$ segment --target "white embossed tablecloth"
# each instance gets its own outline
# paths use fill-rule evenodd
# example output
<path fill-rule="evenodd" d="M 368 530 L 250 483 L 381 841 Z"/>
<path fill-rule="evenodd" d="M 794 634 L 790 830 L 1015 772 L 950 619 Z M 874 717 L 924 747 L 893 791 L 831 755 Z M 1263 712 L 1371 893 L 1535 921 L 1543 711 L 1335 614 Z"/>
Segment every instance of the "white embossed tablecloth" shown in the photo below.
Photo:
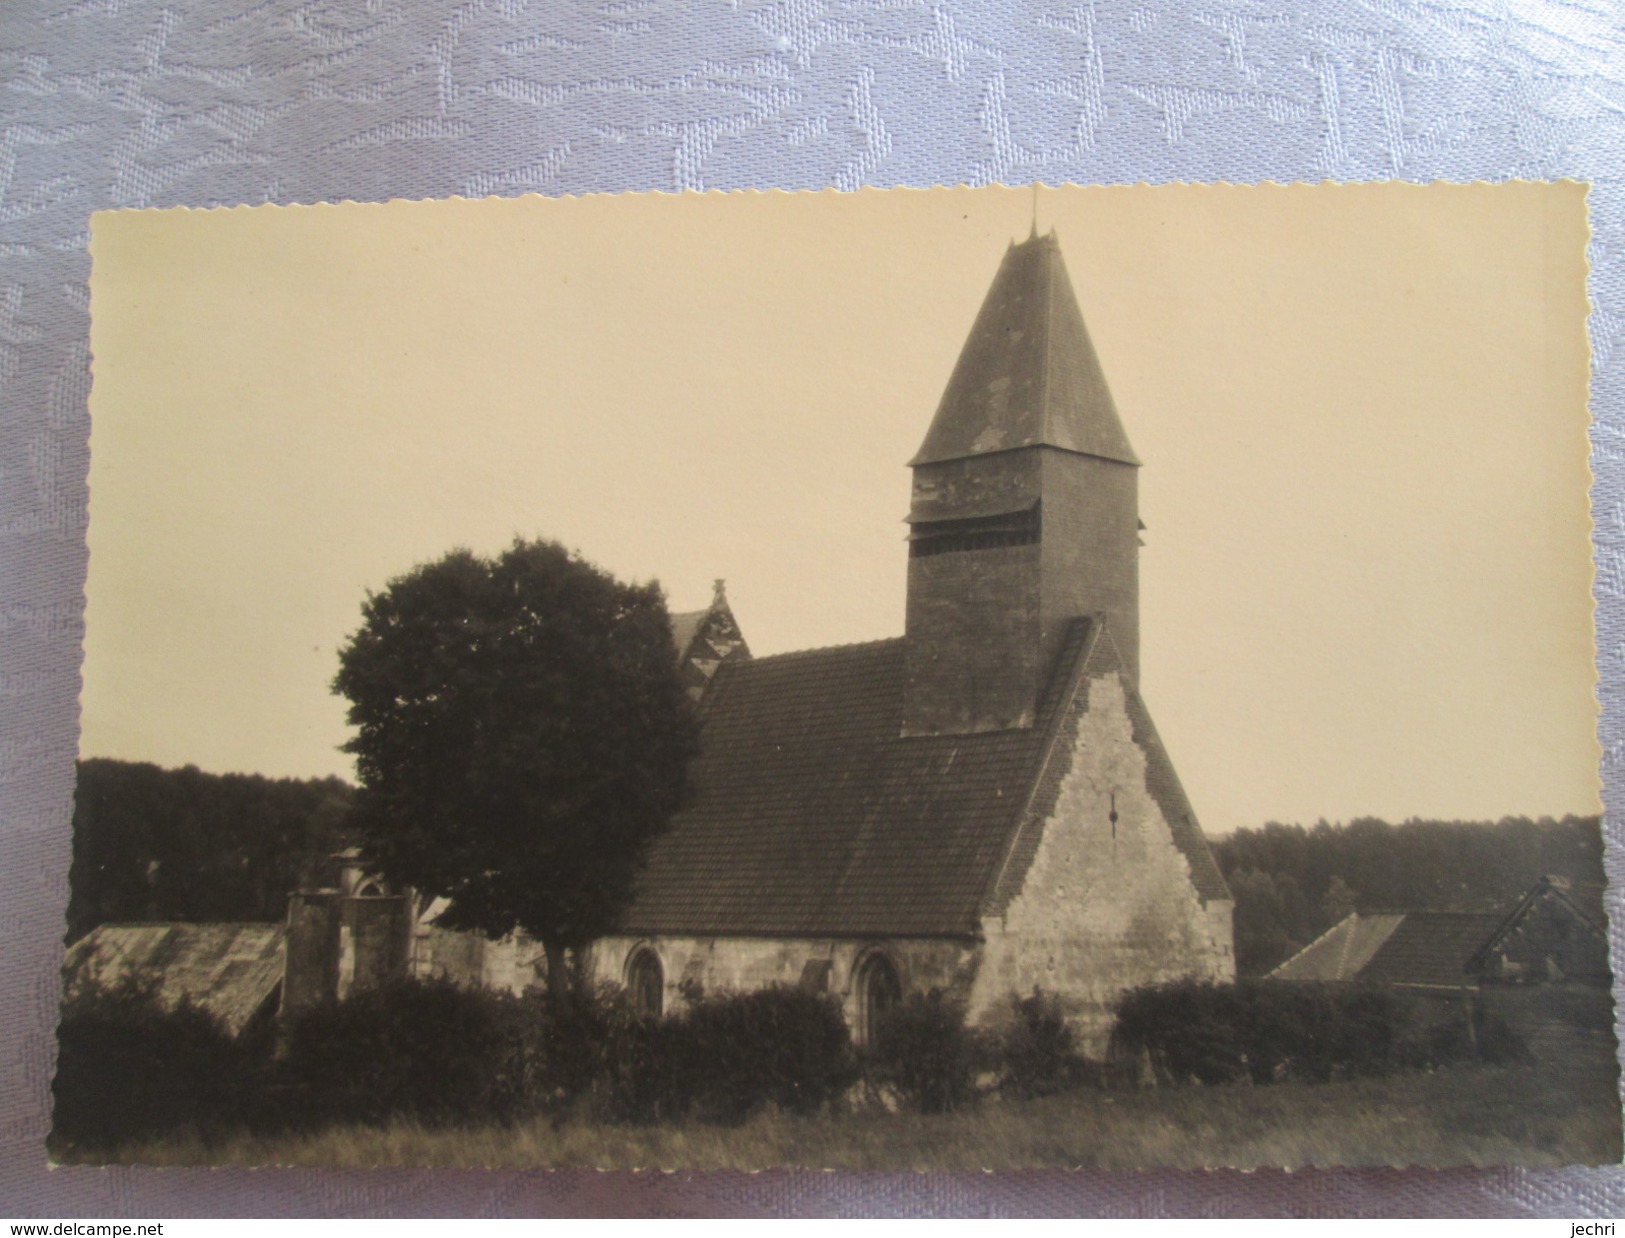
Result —
<path fill-rule="evenodd" d="M 43 1149 L 66 878 L 86 553 L 89 213 L 106 208 L 663 189 L 1087 181 L 1580 178 L 1591 183 L 1598 628 L 1608 805 L 1625 795 L 1625 363 L 1615 349 L 1625 327 L 1625 8 L 1606 0 L 1462 2 L 1259 0 L 940 0 L 10 0 L 0 12 L 0 853 L 1 1213 L 13 1216 L 643 1214 L 1616 1215 L 1625 1209 L 1621 1171 L 874 1175 L 804 1173 L 636 1175 L 416 1172 L 46 1170 Z M 1623 877 L 1618 820 L 1610 825 L 1609 874 Z"/>

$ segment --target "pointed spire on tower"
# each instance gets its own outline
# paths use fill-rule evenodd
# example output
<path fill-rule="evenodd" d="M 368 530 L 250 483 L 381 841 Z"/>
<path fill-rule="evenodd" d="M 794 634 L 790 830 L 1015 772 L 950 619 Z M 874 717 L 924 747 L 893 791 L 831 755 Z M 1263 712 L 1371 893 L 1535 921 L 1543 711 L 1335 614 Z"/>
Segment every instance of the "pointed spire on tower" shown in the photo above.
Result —
<path fill-rule="evenodd" d="M 967 339 L 921 449 L 910 464 L 930 463 L 1031 446 L 1048 446 L 1129 464 L 1138 464 L 1120 420 L 1076 300 L 1055 233 L 1037 236 L 1035 215 L 1033 236 L 1010 246 Z"/>

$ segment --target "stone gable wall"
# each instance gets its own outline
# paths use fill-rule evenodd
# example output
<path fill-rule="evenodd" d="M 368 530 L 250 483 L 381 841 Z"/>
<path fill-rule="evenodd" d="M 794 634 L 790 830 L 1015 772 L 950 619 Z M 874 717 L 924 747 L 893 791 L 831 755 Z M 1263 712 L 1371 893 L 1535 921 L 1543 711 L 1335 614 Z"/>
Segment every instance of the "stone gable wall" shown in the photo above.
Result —
<path fill-rule="evenodd" d="M 1003 911 L 984 919 L 985 955 L 971 994 L 971 1018 L 985 1022 L 999 1018 L 1013 994 L 1029 994 L 1035 986 L 1063 997 L 1089 1055 L 1104 1055 L 1111 1028 L 1111 1004 L 1129 987 L 1190 976 L 1221 981 L 1234 979 L 1231 901 L 1201 899 L 1193 885 L 1189 866 L 1146 783 L 1146 756 L 1134 740 L 1123 678 L 1113 672 L 1086 679 L 1058 741 L 1066 745 L 1053 804 L 1046 812 L 1026 869 Z"/>

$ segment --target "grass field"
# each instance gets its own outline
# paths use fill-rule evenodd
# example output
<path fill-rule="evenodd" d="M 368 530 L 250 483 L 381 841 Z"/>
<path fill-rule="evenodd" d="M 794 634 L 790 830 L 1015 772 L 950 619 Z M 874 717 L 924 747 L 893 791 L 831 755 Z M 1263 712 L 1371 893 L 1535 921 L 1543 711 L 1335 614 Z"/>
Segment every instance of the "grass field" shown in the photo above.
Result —
<path fill-rule="evenodd" d="M 429 1130 L 413 1125 L 332 1128 L 306 1137 L 236 1137 L 212 1145 L 188 1138 L 125 1148 L 112 1160 L 135 1164 L 492 1167 L 942 1169 L 1372 1166 L 1553 1166 L 1620 1162 L 1621 1116 L 1612 1055 L 1586 1053 L 1538 1067 L 1472 1067 L 1324 1085 L 1184 1087 L 1121 1091 L 1084 1090 L 1026 1103 L 988 1100 L 966 1111 L 931 1117 L 874 1110 L 802 1119 L 766 1112 L 733 1129 L 696 1124 L 642 1127 L 537 1121 L 511 1128 Z"/>

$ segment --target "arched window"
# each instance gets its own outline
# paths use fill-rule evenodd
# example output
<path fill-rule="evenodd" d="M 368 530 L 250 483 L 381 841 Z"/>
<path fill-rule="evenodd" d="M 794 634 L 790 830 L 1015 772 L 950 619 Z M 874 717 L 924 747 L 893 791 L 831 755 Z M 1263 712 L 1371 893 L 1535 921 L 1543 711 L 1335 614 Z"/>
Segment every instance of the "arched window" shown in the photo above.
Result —
<path fill-rule="evenodd" d="M 902 986 L 895 966 L 885 954 L 877 950 L 866 956 L 859 965 L 855 985 L 857 1023 L 857 1038 L 860 1043 L 870 1043 L 881 1017 L 902 1000 Z"/>
<path fill-rule="evenodd" d="M 356 897 L 381 897 L 383 894 L 383 890 L 377 881 L 368 881 L 359 888 L 356 892 Z"/>
<path fill-rule="evenodd" d="M 626 986 L 633 1009 L 640 1017 L 659 1018 L 663 1012 L 664 981 L 663 968 L 657 955 L 649 947 L 640 947 L 633 952 L 626 965 Z"/>

